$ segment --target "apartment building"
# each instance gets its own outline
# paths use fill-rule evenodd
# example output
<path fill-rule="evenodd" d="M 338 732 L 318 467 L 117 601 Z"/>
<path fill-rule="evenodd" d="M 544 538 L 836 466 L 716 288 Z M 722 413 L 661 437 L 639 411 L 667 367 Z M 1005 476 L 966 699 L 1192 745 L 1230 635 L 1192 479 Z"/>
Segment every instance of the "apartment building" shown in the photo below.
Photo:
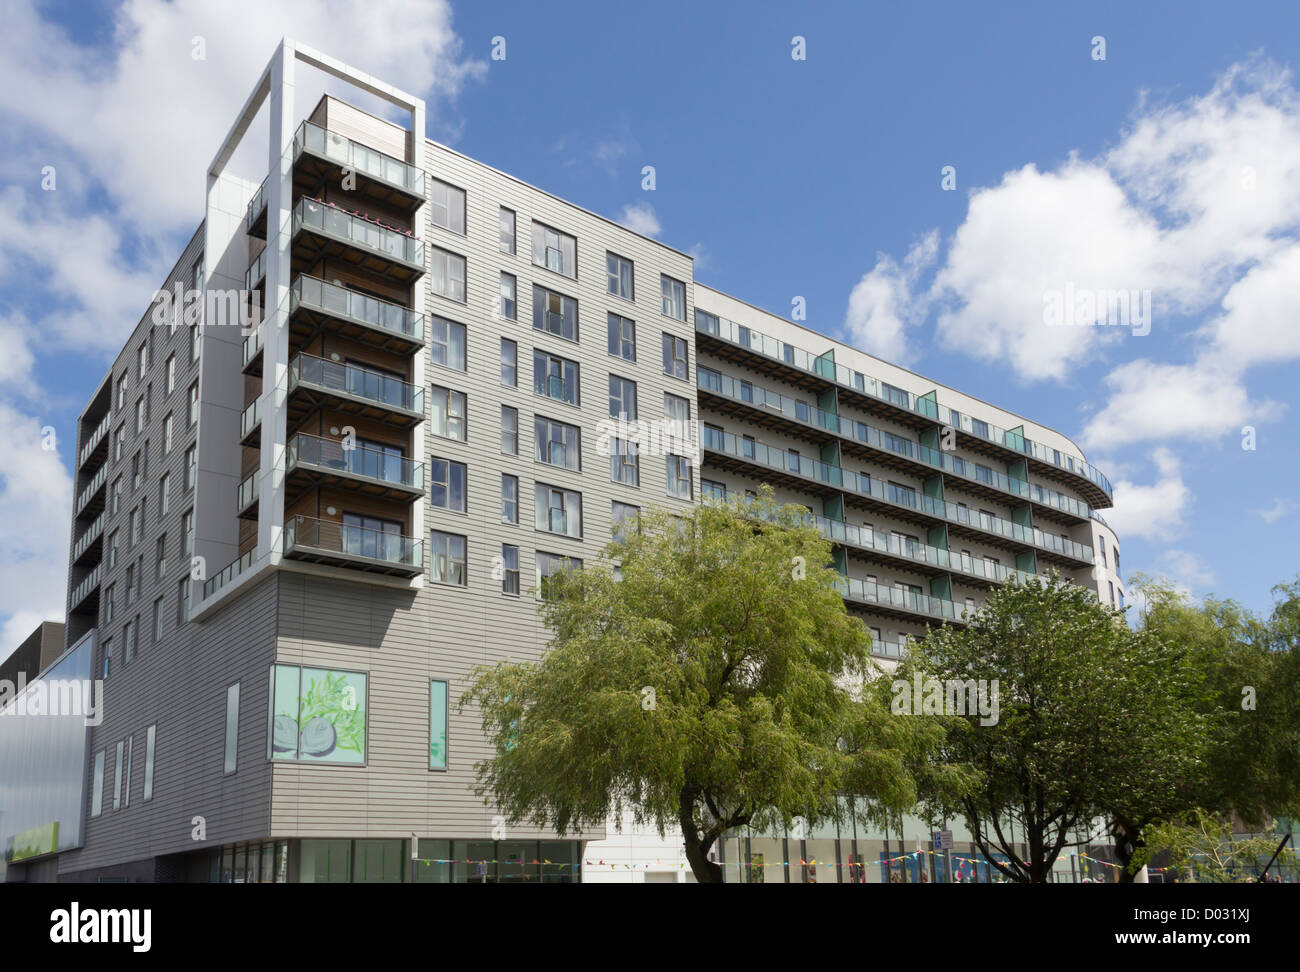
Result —
<path fill-rule="evenodd" d="M 550 571 L 596 559 L 621 521 L 650 506 L 681 508 L 772 484 L 781 499 L 805 505 L 834 543 L 846 604 L 871 630 L 877 655 L 888 664 L 929 624 L 959 624 L 995 582 L 1052 567 L 1097 590 L 1119 581 L 1117 540 L 1092 511 L 1110 504 L 1110 486 L 1066 437 L 695 283 L 690 257 L 424 138 L 424 102 L 287 39 L 278 48 L 209 168 L 204 219 L 137 326 L 79 420 L 65 643 L 103 682 L 103 722 L 88 728 L 75 827 L 60 824 L 46 854 L 10 867 L 7 879 L 258 881 L 568 882 L 603 875 L 586 863 L 609 847 L 646 856 L 606 827 L 574 835 L 510 825 L 471 791 L 475 762 L 490 756 L 474 711 L 456 706 L 475 665 L 537 657 L 548 639 L 535 610 Z M 380 119 L 337 97 L 295 106 L 295 77 L 307 69 L 386 102 L 407 124 Z M 229 164 L 257 119 L 270 129 L 265 180 L 236 175 Z M 613 421 L 657 423 L 672 433 L 647 443 L 605 434 Z M 19 822 L 24 834 L 50 823 L 35 809 Z M 656 871 L 639 858 L 628 874 Z"/>

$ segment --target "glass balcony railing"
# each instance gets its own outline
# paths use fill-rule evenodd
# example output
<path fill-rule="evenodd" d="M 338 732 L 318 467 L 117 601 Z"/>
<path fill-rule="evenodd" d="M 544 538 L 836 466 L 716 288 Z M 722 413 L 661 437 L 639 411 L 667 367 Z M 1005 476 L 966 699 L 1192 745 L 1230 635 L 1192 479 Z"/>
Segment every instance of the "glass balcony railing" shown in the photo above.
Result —
<path fill-rule="evenodd" d="M 90 572 L 77 586 L 74 590 L 71 599 L 70 605 L 74 608 L 87 598 L 90 594 L 99 584 L 101 573 L 101 565 L 97 564 Z"/>
<path fill-rule="evenodd" d="M 328 204 L 313 199 L 302 198 L 293 209 L 293 234 L 305 227 L 327 236 L 423 271 L 425 262 L 424 243 L 402 231 L 386 227 Z"/>
<path fill-rule="evenodd" d="M 423 548 L 420 540 L 380 530 L 298 515 L 288 519 L 285 524 L 285 552 L 300 551 L 304 552 L 332 554 L 342 558 L 354 558 L 384 562 L 417 571 L 423 568 Z"/>
<path fill-rule="evenodd" d="M 83 465 L 107 434 L 110 426 L 111 414 L 106 414 L 101 421 L 82 446 L 78 456 L 78 466 Z"/>
<path fill-rule="evenodd" d="M 422 492 L 424 487 L 424 466 L 398 454 L 361 446 L 345 448 L 341 441 L 300 433 L 291 438 L 287 447 L 287 468 L 291 469 L 297 465 L 305 465 L 402 486 L 416 492 Z"/>
<path fill-rule="evenodd" d="M 705 449 L 730 455 L 758 465 L 803 477 L 898 507 L 921 512 L 933 517 L 966 526 L 1078 560 L 1092 563 L 1092 548 L 1028 527 L 957 504 L 927 496 L 912 488 L 898 486 L 787 450 L 780 450 L 705 426 L 703 430 L 702 443 Z"/>
<path fill-rule="evenodd" d="M 422 199 L 425 195 L 425 172 L 419 168 L 307 121 L 303 121 L 294 136 L 294 160 L 305 151 L 360 172 L 371 178 L 387 183 Z"/>
<path fill-rule="evenodd" d="M 875 656 L 901 660 L 906 649 L 905 643 L 898 641 L 890 641 L 886 639 L 873 640 L 871 652 Z"/>
<path fill-rule="evenodd" d="M 786 396 L 748 381 L 735 379 L 701 366 L 697 371 L 697 384 L 702 388 L 735 401 L 747 403 L 758 409 L 780 414 L 796 422 L 817 427 L 842 437 L 863 443 L 873 448 L 909 458 L 955 476 L 984 484 L 1010 494 L 1061 510 L 1083 519 L 1090 517 L 1091 509 L 1086 503 L 942 451 L 930 448 L 902 435 L 886 432 L 860 421 L 829 412 L 803 401 Z"/>
<path fill-rule="evenodd" d="M 747 327 L 696 308 L 696 330 L 844 387 L 930 419 L 938 424 L 947 425 L 1088 479 L 1109 497 L 1113 496 L 1111 484 L 1101 472 L 1082 459 L 1033 442 L 1018 432 L 1005 430 L 941 406 L 931 398 L 917 395 L 834 362 L 828 355 L 817 356 Z"/>
<path fill-rule="evenodd" d="M 956 620 L 959 615 L 953 602 L 894 586 L 888 586 L 845 576 L 837 584 L 843 596 L 858 602 L 878 605 L 942 620 Z"/>
<path fill-rule="evenodd" d="M 103 487 L 106 481 L 109 466 L 106 464 L 100 468 L 91 481 L 81 492 L 78 497 L 77 504 L 77 509 L 79 513 L 99 489 Z"/>
<path fill-rule="evenodd" d="M 236 511 L 242 512 L 251 506 L 258 498 L 259 493 L 258 478 L 258 472 L 254 471 L 240 483 L 237 492 Z"/>
<path fill-rule="evenodd" d="M 243 344 L 243 366 L 246 367 L 256 356 L 262 350 L 261 329 L 259 325 L 253 332 L 244 337 Z"/>
<path fill-rule="evenodd" d="M 250 201 L 246 213 L 246 232 L 250 232 L 267 205 L 266 194 L 268 180 L 264 180 Z"/>
<path fill-rule="evenodd" d="M 253 291 L 258 287 L 265 277 L 269 251 L 269 246 L 262 250 L 246 271 L 245 280 L 245 291 Z"/>
<path fill-rule="evenodd" d="M 79 559 L 101 534 L 106 514 L 102 511 L 92 522 L 76 541 L 73 549 L 72 558 L 74 562 Z"/>
<path fill-rule="evenodd" d="M 360 366 L 327 360 L 299 352 L 291 361 L 289 369 L 289 392 L 301 384 L 308 384 L 324 389 L 371 401 L 390 408 L 423 415 L 424 405 L 423 389 L 389 375 Z"/>
<path fill-rule="evenodd" d="M 241 441 L 249 436 L 249 435 L 259 424 L 260 420 L 258 400 L 254 399 L 245 409 L 241 415 L 241 428 L 240 435 Z"/>
<path fill-rule="evenodd" d="M 246 571 L 251 568 L 255 558 L 256 550 L 251 550 L 225 567 L 221 572 L 205 581 L 202 596 L 205 601 Z"/>
<path fill-rule="evenodd" d="M 317 310 L 371 327 L 388 331 L 421 342 L 424 336 L 424 315 L 410 309 L 304 275 L 299 275 L 292 284 L 290 313 L 301 307 Z"/>

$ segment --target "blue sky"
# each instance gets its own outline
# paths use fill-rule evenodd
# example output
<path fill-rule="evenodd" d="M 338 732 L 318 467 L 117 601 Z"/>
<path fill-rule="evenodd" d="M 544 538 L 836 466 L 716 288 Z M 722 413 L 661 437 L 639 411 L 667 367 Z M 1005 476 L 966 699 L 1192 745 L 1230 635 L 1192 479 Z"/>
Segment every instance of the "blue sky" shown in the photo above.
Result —
<path fill-rule="evenodd" d="M 625 221 L 697 256 L 696 279 L 784 315 L 802 295 L 811 326 L 1054 427 L 1077 440 L 1117 486 L 1112 524 L 1120 531 L 1124 570 L 1165 574 L 1197 595 L 1213 592 L 1267 610 L 1270 585 L 1295 576 L 1300 500 L 1294 431 L 1300 295 L 1300 99 L 1295 88 L 1300 12 L 1289 4 L 1119 3 L 1061 4 L 661 3 L 653 5 L 395 2 L 377 24 L 365 4 L 287 0 L 269 12 L 256 2 L 15 3 L 0 43 L 0 112 L 13 145 L 0 166 L 0 435 L 8 457 L 0 474 L 0 654 L 62 601 L 74 418 L 198 220 L 203 169 L 280 35 L 286 32 L 430 100 L 429 136 L 592 210 Z M 1060 285 L 1152 292 L 1150 334 L 1115 327 L 1047 328 L 1042 321 L 1043 293 Z M 39 450 L 39 430 L 52 425 L 63 443 L 56 453 Z M 41 192 L 42 166 L 55 165 L 58 191 Z M 656 191 L 641 190 L 641 167 L 656 166 Z M 941 167 L 955 166 L 957 189 L 941 189 Z M 489 59 L 494 36 L 506 38 L 506 60 Z M 791 59 L 793 36 L 806 37 L 806 60 Z M 1242 426 L 1256 429 L 1256 449 L 1242 450 Z M 204 37 L 205 59 L 193 60 L 193 37 Z M 1095 36 L 1105 37 L 1105 60 L 1093 59 Z"/>

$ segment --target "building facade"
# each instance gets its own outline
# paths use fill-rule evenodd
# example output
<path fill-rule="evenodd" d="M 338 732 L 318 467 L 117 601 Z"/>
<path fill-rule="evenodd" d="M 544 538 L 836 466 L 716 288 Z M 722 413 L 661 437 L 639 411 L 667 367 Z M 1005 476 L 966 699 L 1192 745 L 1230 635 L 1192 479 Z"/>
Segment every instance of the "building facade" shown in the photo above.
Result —
<path fill-rule="evenodd" d="M 79 420 L 66 643 L 94 645 L 94 674 L 103 680 L 104 720 L 89 730 L 78 841 L 40 864 L 61 880 L 556 882 L 602 878 L 605 852 L 641 879 L 683 879 L 672 841 L 610 828 L 565 835 L 506 824 L 471 791 L 475 763 L 490 756 L 474 711 L 456 705 L 475 666 L 536 657 L 547 641 L 535 604 L 550 571 L 597 558 L 620 521 L 650 506 L 679 508 L 772 485 L 780 499 L 805 505 L 834 544 L 847 607 L 871 629 L 876 655 L 888 665 L 930 624 L 960 624 L 996 582 L 1049 568 L 1119 599 L 1117 539 L 1092 511 L 1110 505 L 1110 486 L 1066 437 L 696 283 L 690 257 L 424 138 L 424 102 L 286 39 L 277 50 L 209 169 L 205 218 Z M 295 74 L 307 68 L 388 103 L 407 123 L 384 121 L 335 97 L 295 106 Z M 229 164 L 256 119 L 270 128 L 265 181 L 235 176 Z M 607 434 L 618 421 L 665 431 L 646 440 Z"/>

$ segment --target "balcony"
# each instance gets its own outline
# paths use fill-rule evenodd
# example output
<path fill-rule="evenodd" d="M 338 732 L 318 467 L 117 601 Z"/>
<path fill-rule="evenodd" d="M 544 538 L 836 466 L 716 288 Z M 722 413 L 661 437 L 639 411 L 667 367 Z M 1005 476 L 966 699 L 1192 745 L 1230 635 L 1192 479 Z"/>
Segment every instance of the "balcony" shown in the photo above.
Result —
<path fill-rule="evenodd" d="M 327 486 L 381 499 L 408 502 L 424 495 L 424 465 L 397 454 L 359 445 L 345 449 L 341 441 L 300 433 L 289 439 L 286 454 L 286 470 L 288 481 L 287 503 L 291 503 L 306 489 Z"/>
<path fill-rule="evenodd" d="M 861 474 L 786 450 L 780 450 L 727 433 L 722 433 L 705 426 L 701 443 L 708 460 L 721 467 L 740 471 L 743 475 L 752 475 L 754 467 L 761 469 L 763 480 L 825 496 L 840 494 L 847 500 L 869 509 L 913 521 L 947 524 L 951 533 L 987 542 L 993 536 L 995 543 L 1038 551 L 1069 569 L 1079 569 L 1093 564 L 1092 548 L 1022 525 L 907 489 L 896 487 L 866 474 Z"/>
<path fill-rule="evenodd" d="M 409 284 L 425 273 L 425 244 L 405 231 L 386 226 L 319 200 L 303 198 L 294 206 L 292 224 L 292 264 L 295 273 L 303 272 L 323 258 L 336 260 L 351 267 L 377 275 L 399 284 Z"/>
<path fill-rule="evenodd" d="M 875 613 L 901 620 L 925 619 L 964 625 L 964 621 L 952 601 L 854 578 L 840 578 L 837 585 L 843 597 L 855 604 L 869 607 Z"/>
<path fill-rule="evenodd" d="M 260 436 L 261 422 L 258 399 L 254 399 L 245 409 L 241 415 L 240 438 L 240 445 L 251 447 L 260 447 Z"/>
<path fill-rule="evenodd" d="M 97 596 L 101 573 L 101 565 L 97 564 L 75 588 L 70 599 L 70 612 L 74 612 L 81 608 L 92 596 Z"/>
<path fill-rule="evenodd" d="M 75 542 L 72 552 L 72 564 L 80 566 L 83 560 L 89 561 L 93 557 L 98 559 L 102 550 L 102 546 L 99 542 L 101 538 L 106 515 L 102 511 L 86 529 Z"/>
<path fill-rule="evenodd" d="M 246 374 L 261 376 L 263 368 L 263 348 L 260 325 L 251 333 L 244 337 L 242 348 L 242 370 Z"/>
<path fill-rule="evenodd" d="M 259 497 L 258 472 L 255 470 L 241 481 L 237 490 L 236 509 L 237 518 L 256 520 L 258 516 L 258 501 Z"/>
<path fill-rule="evenodd" d="M 246 232 L 251 236 L 266 239 L 267 219 L 267 188 L 269 177 L 260 186 L 248 205 L 246 213 Z"/>
<path fill-rule="evenodd" d="M 107 457 L 108 449 L 108 431 L 110 427 L 111 414 L 105 414 L 99 424 L 91 433 L 79 451 L 78 456 L 78 467 L 83 469 L 92 459 L 96 462 L 101 462 Z"/>
<path fill-rule="evenodd" d="M 905 436 L 896 435 L 749 382 L 737 380 L 702 366 L 696 370 L 701 406 L 723 415 L 736 416 L 763 428 L 771 428 L 821 444 L 838 441 L 843 451 L 863 459 L 925 477 L 940 471 L 955 480 L 945 484 L 1004 503 L 1011 497 L 1030 502 L 1048 515 L 1075 523 L 1087 522 L 1092 512 L 1086 503 L 940 450 L 933 449 Z"/>
<path fill-rule="evenodd" d="M 202 592 L 202 599 L 206 600 L 214 595 L 251 567 L 255 559 L 256 550 L 251 550 L 224 568 L 221 572 L 205 581 Z"/>
<path fill-rule="evenodd" d="M 423 572 L 423 547 L 420 540 L 391 533 L 303 516 L 293 516 L 286 521 L 284 529 L 284 552 L 287 557 L 314 563 L 345 567 L 368 572 L 395 576 L 414 577 Z"/>
<path fill-rule="evenodd" d="M 780 380 L 815 393 L 834 387 L 850 403 L 870 413 L 885 415 L 917 430 L 950 424 L 960 434 L 965 445 L 1006 458 L 1027 458 L 1033 469 L 1077 488 L 1091 506 L 1112 506 L 1112 486 L 1101 472 L 1080 458 L 1034 443 L 1017 430 L 1004 430 L 939 405 L 932 395 L 919 396 L 834 362 L 829 352 L 818 356 L 747 327 L 696 308 L 697 345 L 700 349 L 725 360 L 738 362 L 755 373 L 778 376 Z"/>
<path fill-rule="evenodd" d="M 422 389 L 389 374 L 360 365 L 328 360 L 301 353 L 290 360 L 288 389 L 289 397 L 288 409 L 289 427 L 293 427 L 312 411 L 326 404 L 343 412 L 384 422 L 399 428 L 411 428 L 424 420 L 424 397 Z"/>
<path fill-rule="evenodd" d="M 263 249 L 250 265 L 245 274 L 245 291 L 250 293 L 261 288 L 265 280 L 270 249 L 269 245 Z"/>
<path fill-rule="evenodd" d="M 309 183 L 318 186 L 328 183 L 337 184 L 341 182 L 345 169 L 355 176 L 355 187 L 352 191 L 363 199 L 379 203 L 407 214 L 412 213 L 426 201 L 425 173 L 417 167 L 305 120 L 294 136 L 294 174 L 296 183 Z"/>
<path fill-rule="evenodd" d="M 298 275 L 293 282 L 290 297 L 290 322 L 293 334 L 303 343 L 317 330 L 324 329 L 347 338 L 400 354 L 410 354 L 424 345 L 424 315 L 408 308 L 305 275 Z"/>
<path fill-rule="evenodd" d="M 109 466 L 105 465 L 100 468 L 91 481 L 81 492 L 78 496 L 76 506 L 76 515 L 80 516 L 84 513 L 96 513 L 104 508 L 102 492 L 106 483 Z"/>

